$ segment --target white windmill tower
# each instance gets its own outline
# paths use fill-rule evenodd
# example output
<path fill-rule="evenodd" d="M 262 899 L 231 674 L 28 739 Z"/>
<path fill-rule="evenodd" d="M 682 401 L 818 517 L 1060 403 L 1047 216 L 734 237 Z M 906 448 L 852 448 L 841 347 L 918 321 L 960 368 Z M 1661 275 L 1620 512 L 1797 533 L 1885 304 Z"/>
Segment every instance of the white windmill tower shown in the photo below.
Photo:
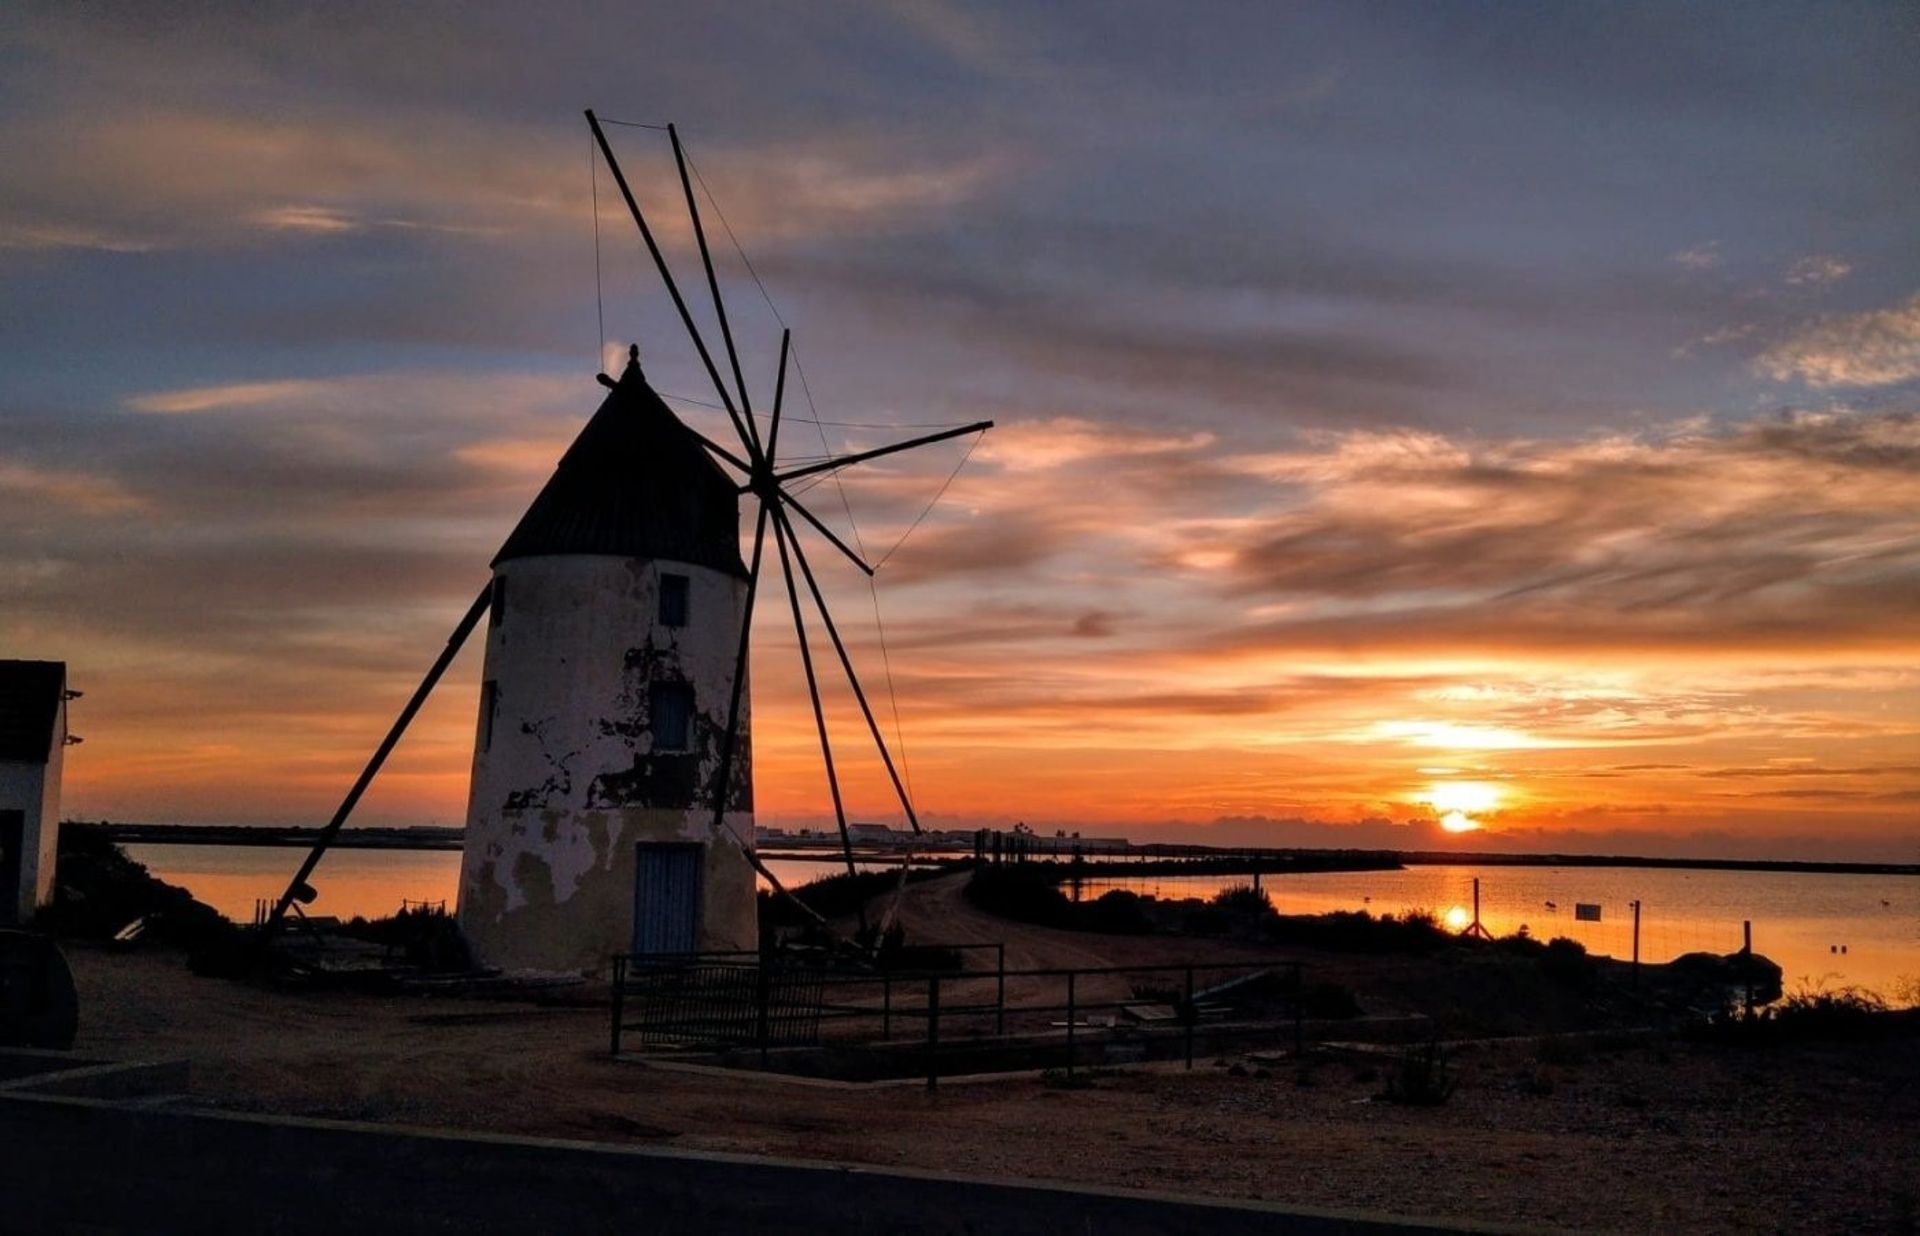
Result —
<path fill-rule="evenodd" d="M 805 587 L 913 831 L 920 824 L 791 518 L 796 513 L 868 576 L 875 570 L 799 501 L 790 483 L 992 427 L 987 420 L 864 451 L 782 468 L 777 451 L 791 339 L 783 332 L 772 410 L 762 434 L 742 372 L 678 135 L 666 125 L 734 382 L 724 382 L 596 117 L 587 112 L 594 137 L 737 436 L 737 454 L 682 423 L 647 383 L 634 348 L 621 378 L 599 377 L 611 391 L 493 561 L 494 577 L 474 602 L 274 908 L 269 928 L 316 895 L 307 880 L 388 754 L 469 635 L 488 617 L 487 647 L 462 864 L 459 921 L 478 962 L 506 969 L 599 971 L 614 954 L 747 950 L 757 945 L 755 873 L 780 886 L 754 853 L 746 684 L 752 616 L 769 531 L 776 546 L 848 869 L 855 862 L 801 597 Z M 748 493 L 758 500 L 750 558 L 741 560 L 738 499 Z"/>

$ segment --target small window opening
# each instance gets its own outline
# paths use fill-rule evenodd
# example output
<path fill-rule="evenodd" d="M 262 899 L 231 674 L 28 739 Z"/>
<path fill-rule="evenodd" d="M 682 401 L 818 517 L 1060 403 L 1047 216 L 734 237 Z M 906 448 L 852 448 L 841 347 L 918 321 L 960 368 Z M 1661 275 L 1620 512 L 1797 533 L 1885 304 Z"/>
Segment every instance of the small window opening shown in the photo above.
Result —
<path fill-rule="evenodd" d="M 496 575 L 492 582 L 489 609 L 489 627 L 497 627 L 503 620 L 506 601 L 507 580 L 504 575 Z"/>
<path fill-rule="evenodd" d="M 689 577 L 679 574 L 663 573 L 660 578 L 660 595 L 659 618 L 662 625 L 670 627 L 685 627 L 688 622 L 689 598 Z"/>
<path fill-rule="evenodd" d="M 488 751 L 491 745 L 497 708 L 497 684 L 493 681 L 482 682 L 480 707 L 478 745 L 482 752 Z"/>
<path fill-rule="evenodd" d="M 689 750 L 694 702 L 693 689 L 685 683 L 652 683 L 649 694 L 649 715 L 652 734 L 652 749 L 656 752 L 679 752 Z"/>

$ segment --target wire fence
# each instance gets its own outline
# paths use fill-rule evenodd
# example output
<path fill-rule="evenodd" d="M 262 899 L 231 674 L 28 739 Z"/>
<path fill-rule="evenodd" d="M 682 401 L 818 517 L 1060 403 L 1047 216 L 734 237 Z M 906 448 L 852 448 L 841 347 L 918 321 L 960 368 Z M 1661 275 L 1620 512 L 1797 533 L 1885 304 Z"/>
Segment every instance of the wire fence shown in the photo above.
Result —
<path fill-rule="evenodd" d="M 1058 1059 L 1071 1078 L 1085 1057 L 1144 1059 L 1172 1054 L 1190 1067 L 1204 1026 L 1215 1032 L 1236 1024 L 1265 1039 L 1283 1034 L 1297 1051 L 1304 1047 L 1303 968 L 1298 962 L 1244 961 L 1007 969 L 1003 945 L 944 946 L 958 955 L 992 953 L 990 968 L 835 971 L 824 958 L 746 952 L 682 955 L 629 955 L 614 958 L 610 1047 L 616 1057 L 636 1040 L 641 1050 L 755 1048 L 765 1069 L 775 1049 L 821 1045 L 863 1046 L 913 1058 L 932 1089 L 942 1074 L 956 1071 L 963 1048 L 1008 1048 L 1030 1059 Z"/>

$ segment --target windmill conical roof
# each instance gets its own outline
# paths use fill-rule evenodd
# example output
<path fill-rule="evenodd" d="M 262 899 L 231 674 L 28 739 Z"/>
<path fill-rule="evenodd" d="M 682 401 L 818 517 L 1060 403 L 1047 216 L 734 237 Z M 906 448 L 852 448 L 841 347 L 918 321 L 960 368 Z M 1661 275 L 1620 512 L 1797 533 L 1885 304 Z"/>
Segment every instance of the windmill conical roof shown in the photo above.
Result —
<path fill-rule="evenodd" d="M 743 576 L 747 575 L 739 553 L 738 488 L 647 383 L 635 355 L 594 416 L 587 423 L 494 559 L 494 566 L 511 559 L 553 555 L 580 554 L 675 560 Z"/>

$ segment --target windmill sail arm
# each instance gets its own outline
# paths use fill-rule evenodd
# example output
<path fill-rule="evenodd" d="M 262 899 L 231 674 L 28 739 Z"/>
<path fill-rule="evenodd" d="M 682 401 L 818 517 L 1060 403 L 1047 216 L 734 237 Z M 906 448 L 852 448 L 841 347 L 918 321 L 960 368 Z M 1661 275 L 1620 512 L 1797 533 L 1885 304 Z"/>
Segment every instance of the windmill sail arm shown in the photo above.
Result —
<path fill-rule="evenodd" d="M 782 484 L 814 474 L 834 470 L 968 434 L 993 428 L 994 422 L 989 420 L 977 422 L 879 448 L 826 460 L 779 474 L 777 478 Z"/>
<path fill-rule="evenodd" d="M 742 472 L 751 475 L 753 468 L 739 457 L 690 427 L 682 426 L 704 447 L 710 452 Z"/>
<path fill-rule="evenodd" d="M 662 253 L 594 112 L 587 108 L 585 115 L 601 154 L 630 212 L 667 291 L 744 447 L 750 455 L 757 453 L 758 440 L 741 417 L 727 383 L 723 380 Z"/>
<path fill-rule="evenodd" d="M 865 574 L 872 577 L 876 569 L 867 563 L 860 554 L 850 547 L 824 523 L 794 497 L 784 491 L 780 491 L 780 496 L 785 505 L 797 512 L 837 549 Z"/>

